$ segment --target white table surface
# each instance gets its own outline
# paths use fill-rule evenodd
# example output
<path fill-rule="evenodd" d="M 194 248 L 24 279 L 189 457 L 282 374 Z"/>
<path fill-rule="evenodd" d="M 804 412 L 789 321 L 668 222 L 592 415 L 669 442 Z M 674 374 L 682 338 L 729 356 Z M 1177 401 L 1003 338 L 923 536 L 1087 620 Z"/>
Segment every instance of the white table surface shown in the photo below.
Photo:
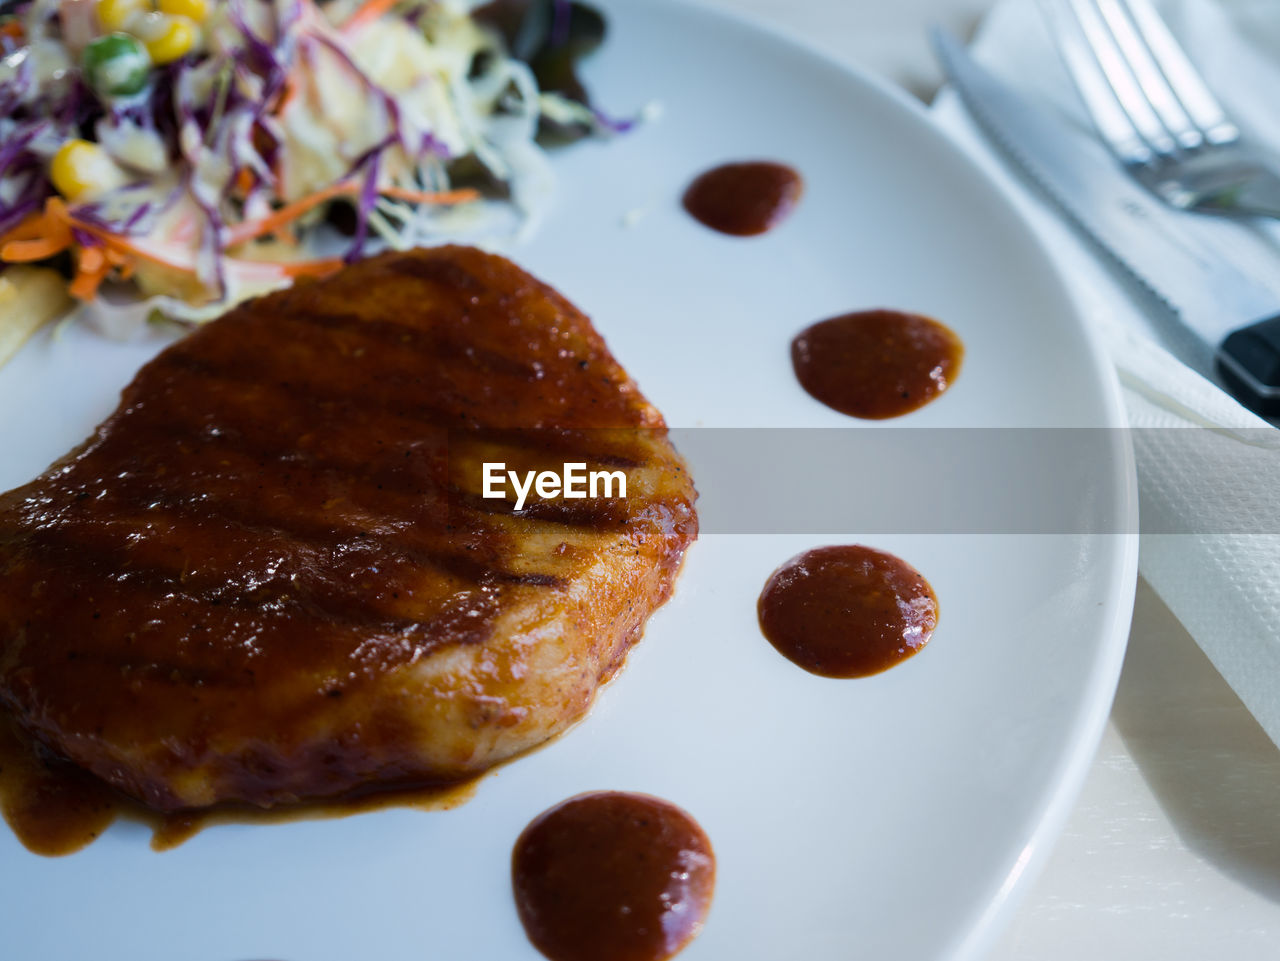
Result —
<path fill-rule="evenodd" d="M 1043 873 L 1032 883 L 989 961 L 1111 961 L 1272 961 L 1280 956 L 1280 753 L 1155 593 L 1140 581 L 1127 657 L 1109 724 L 1073 814 Z M 924 33 L 935 22 L 967 39 L 991 0 L 711 0 L 718 5 L 779 26 L 838 57 L 891 80 L 927 101 L 942 81 Z"/>

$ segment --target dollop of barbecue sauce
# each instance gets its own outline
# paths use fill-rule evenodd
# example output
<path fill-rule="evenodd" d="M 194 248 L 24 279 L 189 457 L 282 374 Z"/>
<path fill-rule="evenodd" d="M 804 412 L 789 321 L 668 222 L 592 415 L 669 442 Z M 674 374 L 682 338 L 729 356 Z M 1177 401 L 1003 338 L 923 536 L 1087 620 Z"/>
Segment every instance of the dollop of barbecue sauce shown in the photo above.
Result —
<path fill-rule="evenodd" d="M 666 801 L 645 795 L 621 792 L 602 792 L 576 796 L 546 811 L 529 824 L 515 844 L 512 863 L 513 887 L 519 917 L 532 944 L 552 961 L 659 961 L 672 957 L 696 936 L 710 907 L 715 879 L 715 859 L 709 839 L 691 815 Z"/>
<path fill-rule="evenodd" d="M 841 413 L 864 419 L 884 419 L 902 415 L 924 406 L 949 388 L 959 373 L 964 353 L 961 339 L 940 322 L 921 315 L 881 309 L 851 313 L 827 319 L 808 327 L 794 338 L 790 352 L 797 380 L 811 396 Z"/>
<path fill-rule="evenodd" d="M 758 599 L 758 618 L 763 635 L 784 656 L 810 673 L 833 678 L 862 677 L 882 672 L 918 652 L 929 641 L 938 621 L 938 603 L 930 584 L 915 568 L 891 554 L 861 546 L 831 546 L 813 549 L 789 560 L 771 575 Z"/>
<path fill-rule="evenodd" d="M 713 230 L 735 236 L 751 236 L 763 234 L 777 225 L 791 213 L 803 193 L 803 181 L 799 173 L 786 165 L 770 162 L 744 162 L 721 165 L 699 175 L 688 187 L 683 197 L 683 206 L 697 220 Z"/>

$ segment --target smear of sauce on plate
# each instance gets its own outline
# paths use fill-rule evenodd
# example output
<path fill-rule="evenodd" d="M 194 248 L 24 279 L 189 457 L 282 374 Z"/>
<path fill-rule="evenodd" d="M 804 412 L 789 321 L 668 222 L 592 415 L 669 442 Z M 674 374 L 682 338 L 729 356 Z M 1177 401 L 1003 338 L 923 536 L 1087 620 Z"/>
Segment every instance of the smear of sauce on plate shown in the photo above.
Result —
<path fill-rule="evenodd" d="M 891 554 L 861 546 L 832 546 L 813 549 L 788 561 L 770 576 L 758 600 L 758 618 L 763 634 L 781 654 L 810 673 L 833 678 L 861 677 L 880 673 L 918 652 L 929 640 L 938 622 L 938 603 L 930 584 L 915 568 Z"/>
<path fill-rule="evenodd" d="M 792 363 L 799 382 L 810 395 L 841 413 L 864 419 L 884 419 L 902 415 L 920 408 L 947 390 L 958 375 L 964 354 L 963 342 L 953 331 L 937 321 L 921 315 L 890 310 L 871 310 L 842 315 L 814 324 L 797 335 L 792 342 Z"/>
<path fill-rule="evenodd" d="M 53 856 L 71 853 L 91 843 L 116 819 L 124 799 L 102 782 L 73 765 L 43 756 L 6 716 L 0 715 L 0 811 L 22 843 L 34 853 Z"/>
<path fill-rule="evenodd" d="M 647 795 L 619 792 L 602 792 L 576 796 L 539 815 L 523 832 L 514 847 L 512 865 L 513 887 L 518 913 L 531 942 L 551 961 L 661 961 L 677 953 L 696 936 L 710 907 L 715 879 L 715 859 L 709 839 L 694 819 L 673 804 Z"/>
<path fill-rule="evenodd" d="M 727 163 L 699 175 L 687 189 L 683 197 L 683 206 L 696 219 L 713 230 L 736 236 L 752 236 L 762 234 L 776 226 L 791 213 L 803 193 L 803 181 L 799 173 L 786 165 L 770 162 Z"/>
<path fill-rule="evenodd" d="M 176 847 L 206 827 L 229 823 L 278 823 L 307 819 L 334 818 L 392 807 L 410 807 L 426 810 L 452 809 L 470 799 L 479 778 L 454 784 L 419 786 L 270 809 L 228 805 L 204 810 L 161 814 L 128 797 L 71 763 L 52 757 L 5 716 L 0 713 L 0 812 L 21 843 L 31 852 L 46 856 L 65 856 L 83 848 L 100 836 L 118 817 L 141 822 L 153 831 L 151 847 L 158 852 Z"/>

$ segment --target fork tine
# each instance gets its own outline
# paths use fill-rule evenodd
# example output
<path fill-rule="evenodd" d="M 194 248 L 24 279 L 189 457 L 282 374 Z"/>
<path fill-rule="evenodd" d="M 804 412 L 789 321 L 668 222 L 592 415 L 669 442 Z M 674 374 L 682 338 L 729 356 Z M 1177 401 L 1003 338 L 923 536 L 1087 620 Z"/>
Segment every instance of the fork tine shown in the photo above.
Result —
<path fill-rule="evenodd" d="M 1148 0 L 1127 0 L 1130 14 L 1148 49 L 1185 111 L 1209 143 L 1219 145 L 1233 142 L 1239 138 L 1240 132 L 1231 121 L 1154 8 Z"/>
<path fill-rule="evenodd" d="M 1132 8 L 1127 8 L 1123 0 L 1096 0 L 1097 8 L 1124 58 L 1137 84 L 1167 132 L 1181 147 L 1192 150 L 1205 142 L 1205 136 L 1189 115 L 1168 78 L 1158 63 L 1149 42 L 1131 17 Z M 1148 12 L 1155 13 L 1148 7 Z"/>
<path fill-rule="evenodd" d="M 1069 72 L 1101 137 L 1124 164 L 1134 166 L 1146 165 L 1154 160 L 1156 155 L 1124 107 L 1092 48 L 1079 17 L 1070 0 L 1040 0 L 1040 7 L 1057 41 L 1057 45 Z"/>
<path fill-rule="evenodd" d="M 1120 105 L 1142 137 L 1155 154 L 1165 158 L 1177 151 L 1177 144 L 1149 100 L 1125 53 L 1097 5 L 1091 0 L 1069 0 L 1069 4 L 1090 49 Z"/>

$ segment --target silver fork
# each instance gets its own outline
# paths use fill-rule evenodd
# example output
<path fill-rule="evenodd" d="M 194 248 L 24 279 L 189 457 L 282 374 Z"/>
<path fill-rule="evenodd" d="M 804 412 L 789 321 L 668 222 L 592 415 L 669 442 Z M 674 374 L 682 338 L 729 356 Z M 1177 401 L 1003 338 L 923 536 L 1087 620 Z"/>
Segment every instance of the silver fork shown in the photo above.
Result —
<path fill-rule="evenodd" d="M 1040 0 L 1068 69 L 1103 141 L 1135 178 L 1164 201 L 1177 208 L 1217 214 L 1280 217 L 1280 178 L 1271 159 L 1250 147 L 1148 0 Z"/>

